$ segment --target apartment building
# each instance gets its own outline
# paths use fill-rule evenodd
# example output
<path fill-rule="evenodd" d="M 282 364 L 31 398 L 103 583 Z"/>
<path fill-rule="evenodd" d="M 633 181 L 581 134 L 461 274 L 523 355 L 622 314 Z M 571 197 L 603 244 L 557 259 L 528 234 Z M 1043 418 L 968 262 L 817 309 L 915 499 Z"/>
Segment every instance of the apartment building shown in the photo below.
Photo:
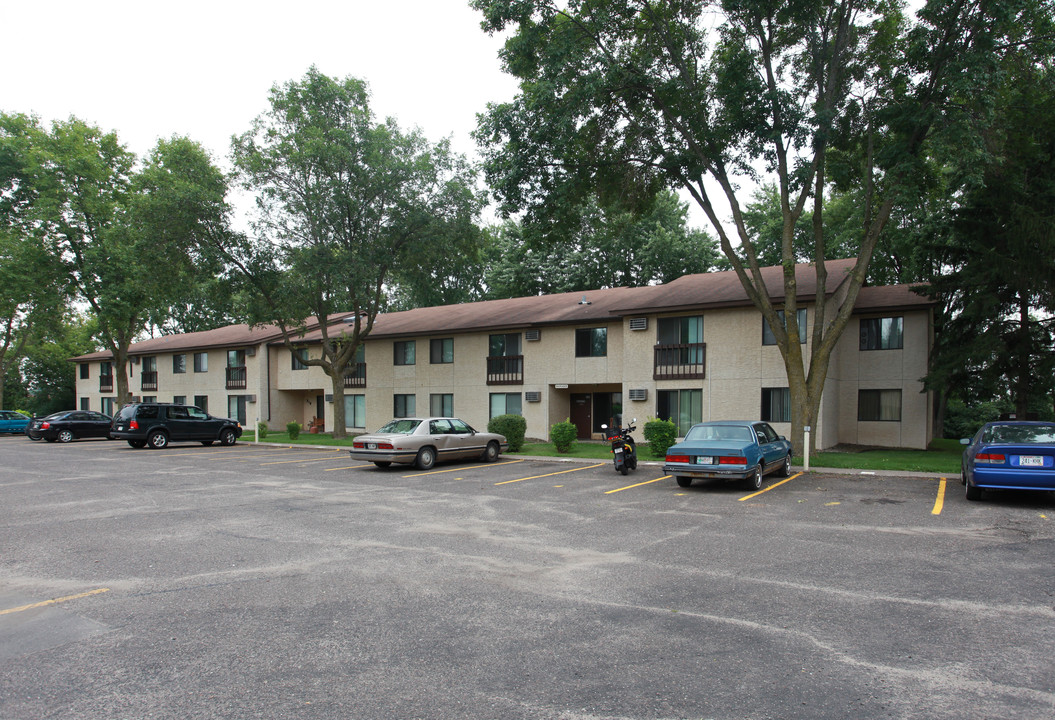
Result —
<path fill-rule="evenodd" d="M 426 308 L 380 315 L 344 380 L 345 425 L 351 434 L 375 429 L 395 416 L 455 415 L 482 429 L 495 414 L 516 413 L 526 417 L 528 437 L 547 438 L 550 425 L 570 418 L 583 438 L 601 436 L 601 425 L 658 417 L 674 419 L 682 435 L 695 421 L 764 418 L 781 433 L 790 434 L 790 401 L 784 365 L 772 333 L 732 272 L 687 275 L 663 286 L 609 289 Z M 933 399 L 922 384 L 933 339 L 932 303 L 907 286 L 863 287 L 850 324 L 833 353 L 814 435 L 822 449 L 842 443 L 924 449 L 932 438 Z M 130 389 L 137 398 L 193 403 L 211 412 L 234 417 L 249 427 L 261 419 L 277 430 L 292 420 L 307 425 L 316 419 L 332 431 L 334 394 L 330 380 L 319 368 L 304 365 L 285 347 L 276 328 L 237 325 L 204 332 L 154 338 L 131 346 Z M 81 407 L 113 413 L 116 386 L 109 352 L 78 356 L 77 395 Z M 800 340 L 808 357 L 816 315 L 816 277 L 812 266 L 797 267 Z M 839 300 L 852 260 L 828 261 L 827 298 Z M 780 267 L 763 270 L 773 301 L 779 304 L 784 294 Z M 321 353 L 317 327 L 299 338 L 310 355 Z M 343 314 L 329 319 L 331 335 L 345 327 Z"/>

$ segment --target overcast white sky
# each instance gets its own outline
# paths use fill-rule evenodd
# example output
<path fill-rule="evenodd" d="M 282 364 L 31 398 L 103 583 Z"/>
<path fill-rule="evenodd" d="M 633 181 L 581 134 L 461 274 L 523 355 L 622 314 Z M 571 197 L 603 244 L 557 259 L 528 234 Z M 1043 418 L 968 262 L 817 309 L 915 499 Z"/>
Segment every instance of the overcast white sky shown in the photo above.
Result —
<path fill-rule="evenodd" d="M 511 99 L 517 86 L 501 72 L 497 54 L 502 42 L 480 30 L 480 15 L 468 7 L 468 0 L 301 0 L 297 2 L 198 0 L 171 3 L 148 0 L 4 0 L 0 16 L 4 25 L 3 70 L 0 74 L 0 111 L 38 114 L 46 123 L 73 115 L 116 134 L 136 155 L 145 156 L 159 137 L 183 134 L 203 144 L 225 168 L 231 135 L 246 132 L 252 119 L 267 109 L 267 92 L 273 84 L 301 78 L 313 63 L 326 75 L 342 78 L 351 75 L 369 81 L 375 115 L 395 117 L 403 129 L 418 126 L 433 142 L 451 135 L 455 150 L 472 155 L 476 148 L 469 135 L 487 102 Z"/>

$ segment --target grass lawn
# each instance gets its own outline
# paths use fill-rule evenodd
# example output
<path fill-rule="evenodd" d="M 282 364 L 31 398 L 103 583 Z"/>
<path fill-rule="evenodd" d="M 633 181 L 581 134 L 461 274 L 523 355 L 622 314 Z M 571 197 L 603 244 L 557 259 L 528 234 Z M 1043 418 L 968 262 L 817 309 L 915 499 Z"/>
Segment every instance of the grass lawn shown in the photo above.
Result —
<path fill-rule="evenodd" d="M 810 459 L 811 468 L 839 468 L 869 470 L 891 470 L 940 473 L 959 476 L 962 447 L 957 440 L 941 439 L 932 442 L 930 450 L 871 449 L 849 452 L 823 452 L 811 454 Z M 610 447 L 607 443 L 577 442 L 568 453 L 558 453 L 551 443 L 526 443 L 519 452 L 510 454 L 520 456 L 553 457 L 605 461 L 611 461 Z M 333 446 L 351 448 L 351 437 L 335 441 L 330 433 L 301 433 L 296 440 L 291 440 L 286 433 L 269 431 L 266 438 L 261 438 L 261 442 L 289 445 L 310 445 Z M 651 455 L 644 443 L 639 448 L 639 458 L 643 461 L 653 461 L 662 460 Z M 250 432 L 244 432 L 241 442 L 252 442 L 254 435 Z M 793 458 L 794 465 L 802 465 L 803 460 L 800 455 Z"/>

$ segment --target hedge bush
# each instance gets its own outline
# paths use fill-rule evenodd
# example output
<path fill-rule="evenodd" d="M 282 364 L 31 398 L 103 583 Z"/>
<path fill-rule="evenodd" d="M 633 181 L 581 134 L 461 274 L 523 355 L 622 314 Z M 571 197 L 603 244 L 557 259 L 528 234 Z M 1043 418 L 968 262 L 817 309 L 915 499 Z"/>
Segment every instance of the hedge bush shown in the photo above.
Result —
<path fill-rule="evenodd" d="M 267 423 L 263 421 L 259 421 L 257 425 L 257 434 L 260 439 L 266 438 L 269 430 Z"/>
<path fill-rule="evenodd" d="M 551 426 L 550 431 L 550 440 L 553 444 L 558 452 L 565 453 L 569 452 L 577 440 L 578 430 L 577 426 L 569 420 L 557 423 Z"/>
<path fill-rule="evenodd" d="M 509 446 L 509 452 L 519 452 L 524 443 L 526 431 L 526 421 L 523 416 L 510 414 L 495 416 L 489 422 L 487 427 L 488 432 L 497 433 L 505 436 Z"/>
<path fill-rule="evenodd" d="M 287 432 L 291 440 L 295 440 L 299 437 L 302 427 L 299 422 L 294 421 L 290 421 L 286 426 Z"/>
<path fill-rule="evenodd" d="M 677 440 L 677 425 L 670 420 L 650 419 L 644 425 L 644 436 L 649 445 L 650 452 L 655 457 L 665 457 L 667 451 Z"/>

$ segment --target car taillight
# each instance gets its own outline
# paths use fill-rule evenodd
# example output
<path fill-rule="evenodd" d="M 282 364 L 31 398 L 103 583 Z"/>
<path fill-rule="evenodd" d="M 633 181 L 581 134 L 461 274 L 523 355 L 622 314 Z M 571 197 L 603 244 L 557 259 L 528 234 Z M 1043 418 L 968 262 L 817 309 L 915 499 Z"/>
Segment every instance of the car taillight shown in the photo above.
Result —
<path fill-rule="evenodd" d="M 991 453 L 980 453 L 975 456 L 975 462 L 977 462 L 997 464 L 1006 463 L 1006 456 L 1003 454 Z"/>
<path fill-rule="evenodd" d="M 690 458 L 686 455 L 671 455 L 667 454 L 665 460 L 669 463 L 690 463 Z"/>
<path fill-rule="evenodd" d="M 378 443 L 377 446 L 378 449 L 389 450 L 395 449 L 393 445 L 389 443 Z"/>
<path fill-rule="evenodd" d="M 129 424 L 129 429 L 135 430 L 139 429 L 139 426 L 137 420 L 131 420 Z"/>
<path fill-rule="evenodd" d="M 359 442 L 354 442 L 353 444 L 353 448 L 362 449 L 366 448 L 365 447 L 365 443 Z"/>
<path fill-rule="evenodd" d="M 719 464 L 732 465 L 746 465 L 747 461 L 746 457 L 723 456 L 719 458 Z"/>

